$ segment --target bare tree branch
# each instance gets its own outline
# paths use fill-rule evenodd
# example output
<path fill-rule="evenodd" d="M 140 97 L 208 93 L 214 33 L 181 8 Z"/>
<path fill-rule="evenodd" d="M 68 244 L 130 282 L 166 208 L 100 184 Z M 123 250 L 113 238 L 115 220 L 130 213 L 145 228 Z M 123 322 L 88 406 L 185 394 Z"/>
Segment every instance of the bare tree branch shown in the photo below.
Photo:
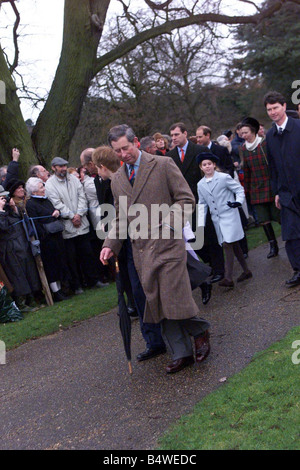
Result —
<path fill-rule="evenodd" d="M 168 0 L 163 3 L 164 4 L 159 5 L 154 2 L 150 0 L 144 0 L 147 5 L 153 10 L 163 10 L 171 4 L 173 0 Z"/>
<path fill-rule="evenodd" d="M 149 40 L 164 34 L 170 34 L 173 30 L 194 24 L 201 25 L 205 25 L 208 23 L 214 23 L 231 25 L 246 24 L 256 24 L 271 16 L 276 12 L 280 10 L 285 0 L 274 0 L 270 6 L 260 12 L 253 15 L 241 16 L 232 16 L 216 13 L 210 13 L 198 14 L 178 19 L 170 20 L 162 24 L 143 31 L 138 33 L 133 37 L 125 41 L 109 52 L 99 57 L 96 62 L 95 69 L 95 74 L 99 72 L 107 65 L 113 62 L 125 54 L 131 51 L 141 43 Z M 299 3 L 300 0 L 293 0 L 294 3 Z"/>
<path fill-rule="evenodd" d="M 260 12 L 261 10 L 257 4 L 250 0 L 239 0 L 240 2 L 249 4 L 253 6 L 254 6 L 255 9 Z"/>
<path fill-rule="evenodd" d="M 13 61 L 9 68 L 11 73 L 14 72 L 18 64 L 19 54 L 18 39 L 18 35 L 17 31 L 20 21 L 20 15 L 14 0 L 2 0 L 1 4 L 3 1 L 7 1 L 10 3 L 13 10 L 15 14 L 16 18 L 13 29 L 13 36 L 14 50 L 15 52 Z"/>

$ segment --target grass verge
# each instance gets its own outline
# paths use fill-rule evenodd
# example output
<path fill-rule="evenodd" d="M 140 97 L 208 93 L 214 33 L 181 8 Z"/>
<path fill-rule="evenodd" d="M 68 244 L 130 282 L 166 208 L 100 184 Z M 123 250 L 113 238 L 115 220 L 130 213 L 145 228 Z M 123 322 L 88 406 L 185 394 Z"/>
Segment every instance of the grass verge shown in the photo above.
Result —
<path fill-rule="evenodd" d="M 159 444 L 161 450 L 295 450 L 300 448 L 300 434 L 299 430 L 300 414 L 300 401 L 299 380 L 300 364 L 294 364 L 291 357 L 299 361 L 300 351 L 292 348 L 293 341 L 300 340 L 300 326 L 291 330 L 284 339 L 274 344 L 266 350 L 256 354 L 250 364 L 239 373 L 228 380 L 228 382 L 212 393 L 195 406 L 193 413 L 183 417 L 164 435 Z"/>
<path fill-rule="evenodd" d="M 117 305 L 117 296 L 115 284 L 113 283 L 106 287 L 95 289 L 88 289 L 82 294 L 78 296 L 74 296 L 68 300 L 57 303 L 50 307 L 44 307 L 37 311 L 23 314 L 24 319 L 20 321 L 11 323 L 0 324 L 0 340 L 4 341 L 7 350 L 14 348 L 27 341 L 33 339 L 53 333 L 71 325 L 75 322 L 82 321 L 110 310 Z"/>
<path fill-rule="evenodd" d="M 267 243 L 266 235 L 265 234 L 262 226 L 259 227 L 250 229 L 246 231 L 246 233 L 248 245 L 249 250 L 253 249 L 263 244 Z M 276 236 L 277 238 L 281 233 L 281 225 L 275 222 L 272 222 L 273 229 Z"/>

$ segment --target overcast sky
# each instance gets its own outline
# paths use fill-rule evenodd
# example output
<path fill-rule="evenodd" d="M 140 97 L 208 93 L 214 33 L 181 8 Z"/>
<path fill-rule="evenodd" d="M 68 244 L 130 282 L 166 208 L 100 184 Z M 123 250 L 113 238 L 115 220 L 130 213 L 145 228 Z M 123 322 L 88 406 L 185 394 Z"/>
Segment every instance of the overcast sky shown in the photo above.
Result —
<path fill-rule="evenodd" d="M 19 0 L 17 5 L 21 18 L 21 22 L 18 29 L 20 56 L 19 60 L 20 66 L 18 70 L 24 78 L 25 84 L 38 94 L 44 96 L 50 88 L 58 62 L 60 53 L 62 39 L 63 17 L 64 0 Z M 12 61 L 12 28 L 15 18 L 10 4 L 3 4 L 1 8 L 0 23 L 1 44 L 5 49 Z M 25 120 L 30 118 L 35 122 L 40 110 L 33 109 L 28 100 L 21 100 L 21 107 Z M 227 12 L 233 15 L 240 2 L 236 0 L 227 0 L 228 6 Z M 116 8 L 117 2 L 112 0 L 110 8 L 111 13 Z M 249 5 L 244 4 L 243 8 L 249 9 Z"/>

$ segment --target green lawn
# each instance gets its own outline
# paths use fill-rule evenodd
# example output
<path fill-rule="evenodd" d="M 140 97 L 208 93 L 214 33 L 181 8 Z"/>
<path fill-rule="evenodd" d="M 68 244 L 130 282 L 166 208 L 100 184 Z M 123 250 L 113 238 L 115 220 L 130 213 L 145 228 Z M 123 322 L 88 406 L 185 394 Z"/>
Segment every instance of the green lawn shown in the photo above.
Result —
<path fill-rule="evenodd" d="M 69 326 L 76 322 L 84 320 L 108 311 L 117 306 L 117 296 L 115 284 L 113 283 L 106 287 L 95 289 L 87 289 L 84 294 L 70 298 L 69 300 L 57 303 L 50 307 L 44 307 L 35 312 L 23 313 L 24 319 L 20 321 L 11 323 L 0 324 L 0 340 L 4 341 L 8 350 L 20 345 L 28 340 L 53 333 L 61 329 Z"/>
<path fill-rule="evenodd" d="M 239 373 L 232 377 L 216 391 L 210 394 L 194 407 L 194 411 L 190 414 L 181 418 L 178 423 L 171 428 L 160 441 L 160 449 L 168 450 L 300 450 L 300 395 L 299 382 L 300 364 L 294 364 L 292 360 L 293 352 L 295 356 L 294 362 L 299 362 L 300 350 L 298 345 L 299 354 L 292 346 L 293 342 L 300 339 L 300 327 L 292 329 L 284 339 L 276 343 L 266 350 L 255 355 L 251 363 Z"/>
<path fill-rule="evenodd" d="M 248 242 L 248 246 L 249 250 L 266 243 L 268 243 L 264 231 L 262 227 L 257 227 L 246 231 L 247 240 Z M 275 234 L 278 237 L 281 233 L 281 227 L 278 223 L 274 222 L 272 222 Z"/>

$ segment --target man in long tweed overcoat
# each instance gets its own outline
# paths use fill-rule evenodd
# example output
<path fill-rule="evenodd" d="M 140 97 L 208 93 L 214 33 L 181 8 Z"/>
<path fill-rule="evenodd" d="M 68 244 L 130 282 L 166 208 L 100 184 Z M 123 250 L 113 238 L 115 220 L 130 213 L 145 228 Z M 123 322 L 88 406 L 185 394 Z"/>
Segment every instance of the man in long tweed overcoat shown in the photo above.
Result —
<path fill-rule="evenodd" d="M 208 329 L 210 324 L 197 316 L 198 308 L 193 298 L 186 263 L 185 241 L 179 235 L 181 229 L 174 231 L 178 226 L 178 213 L 184 214 L 184 205 L 193 210 L 195 202 L 192 192 L 176 165 L 171 158 L 161 158 L 139 150 L 137 138 L 131 128 L 126 125 L 120 125 L 111 129 L 108 136 L 108 141 L 119 157 L 123 164 L 113 177 L 111 186 L 114 197 L 116 216 L 114 227 L 104 242 L 100 257 L 102 262 L 119 253 L 123 242 L 122 237 L 126 238 L 128 233 L 132 248 L 133 260 L 146 297 L 144 316 L 144 322 L 161 324 L 162 335 L 172 357 L 172 362 L 167 366 L 166 373 L 174 373 L 194 363 L 193 347 L 190 336 L 195 338 L 196 362 L 200 363 L 206 358 L 210 350 Z M 171 209 L 168 217 L 157 209 L 163 205 Z M 122 219 L 124 224 L 125 217 L 125 235 L 120 225 Z M 141 212 L 147 218 L 142 220 L 140 216 Z M 140 234 L 136 230 L 140 227 Z"/>

